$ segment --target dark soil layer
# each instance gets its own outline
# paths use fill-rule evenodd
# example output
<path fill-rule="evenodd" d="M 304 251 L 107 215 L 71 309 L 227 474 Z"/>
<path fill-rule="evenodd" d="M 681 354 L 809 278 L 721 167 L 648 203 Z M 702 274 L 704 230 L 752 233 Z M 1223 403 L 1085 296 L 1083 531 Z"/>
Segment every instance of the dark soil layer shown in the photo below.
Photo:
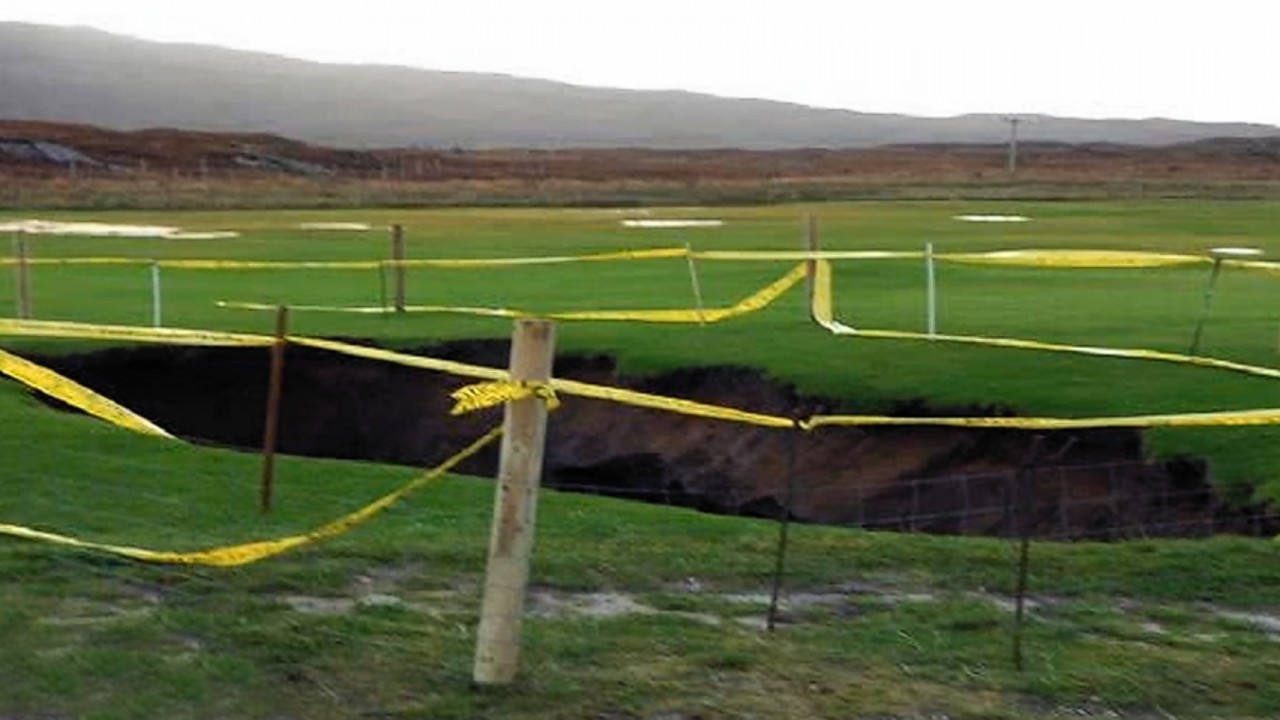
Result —
<path fill-rule="evenodd" d="M 825 428 L 809 433 L 770 429 L 567 397 L 549 424 L 544 477 L 547 486 L 685 506 L 712 512 L 777 517 L 786 510 L 796 520 L 944 533 L 1012 534 L 1024 529 L 1037 536 L 1066 538 L 1204 534 L 1216 531 L 1263 531 L 1256 510 L 1224 507 L 1212 493 L 1204 462 L 1186 458 L 1155 462 L 1145 456 L 1140 432 L 1124 429 L 1044 433 L 923 427 Z M 290 454 L 370 460 L 426 467 L 439 463 L 500 420 L 500 409 L 452 418 L 450 393 L 471 380 L 299 347 L 287 349 L 279 448 Z M 145 347 L 41 358 L 37 360 L 120 402 L 176 434 L 201 442 L 251 449 L 261 447 L 269 360 L 267 349 Z M 838 400 L 799 396 L 791 386 L 742 367 L 689 368 L 645 378 L 620 377 L 609 357 L 564 356 L 557 359 L 555 375 L 794 417 L 839 410 Z M 463 341 L 425 348 L 426 355 L 504 367 L 509 345 L 502 341 Z M 1004 408 L 933 408 L 917 400 L 888 410 L 902 415 L 1009 414 Z M 494 449 L 461 468 L 465 473 L 493 476 L 497 453 Z"/>

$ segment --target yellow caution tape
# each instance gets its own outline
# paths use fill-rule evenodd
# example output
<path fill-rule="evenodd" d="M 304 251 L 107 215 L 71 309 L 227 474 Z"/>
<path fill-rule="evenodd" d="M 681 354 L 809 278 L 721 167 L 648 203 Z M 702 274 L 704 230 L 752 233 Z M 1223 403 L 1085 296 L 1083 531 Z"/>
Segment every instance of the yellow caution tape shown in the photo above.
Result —
<path fill-rule="evenodd" d="M 383 267 L 432 268 L 457 268 L 510 266 L 677 258 L 685 257 L 688 253 L 687 248 L 659 248 L 576 255 L 497 258 L 485 258 L 330 261 L 289 261 L 210 259 L 152 259 L 117 257 L 50 257 L 28 258 L 25 262 L 30 265 L 157 265 L 163 268 L 198 270 L 279 270 L 302 269 L 365 270 Z M 0 265 L 16 265 L 22 262 L 18 257 L 0 258 Z"/>
<path fill-rule="evenodd" d="M 402 312 L 410 314 L 451 314 L 513 319 L 536 317 L 564 321 L 627 321 L 661 323 L 684 323 L 699 322 L 699 317 L 706 318 L 701 322 L 715 322 L 729 316 L 730 308 L 704 311 L 700 316 L 698 310 L 613 310 L 554 312 L 549 313 L 510 309 L 463 306 L 419 305 L 405 305 Z M 334 306 L 305 304 L 289 306 L 290 310 L 298 312 L 314 312 L 371 315 L 383 315 L 398 312 L 394 306 Z M 277 305 L 265 303 L 234 301 L 217 301 L 216 306 L 224 309 L 258 311 L 276 311 Z"/>
<path fill-rule="evenodd" d="M 804 278 L 806 269 L 802 263 L 780 278 L 728 308 L 705 309 L 613 311 L 584 311 L 548 314 L 544 316 L 558 320 L 624 320 L 659 323 L 714 323 L 755 312 L 766 307 Z"/>
<path fill-rule="evenodd" d="M 141 433 L 169 438 L 174 438 L 171 434 L 145 418 L 88 388 L 51 370 L 13 354 L 0 350 L 0 372 L 51 397 L 62 401 L 93 416 L 118 426 Z"/>
<path fill-rule="evenodd" d="M 1279 379 L 1280 370 L 1208 358 L 1184 356 L 1156 351 L 1072 346 L 1004 338 L 952 336 L 873 330 L 856 330 L 833 320 L 829 263 L 819 262 L 811 311 L 815 320 L 834 333 L 869 338 L 927 340 L 1064 352 L 1130 359 L 1160 360 L 1226 370 Z M 796 424 L 791 418 L 570 380 L 552 379 L 549 384 L 559 393 L 626 404 L 638 407 L 767 427 L 784 428 Z M 1087 423 L 1078 427 L 1126 426 L 1143 427 L 1165 426 L 1192 427 L 1275 424 L 1269 410 L 1247 410 L 1230 412 L 1159 415 L 1091 419 L 973 418 L 974 427 L 1044 428 L 1046 422 L 1069 428 L 1069 423 Z M 240 343 L 266 346 L 274 340 L 268 336 L 250 336 L 171 329 L 133 328 L 126 326 L 89 326 L 72 323 L 41 323 L 37 321 L 0 321 L 0 335 L 11 329 L 41 326 L 40 335 L 56 336 L 57 327 L 65 327 L 76 337 L 98 337 L 118 339 L 146 339 L 155 342 L 205 340 L 209 344 Z M 289 336 L 289 342 L 348 355 L 485 380 L 507 382 L 510 378 L 506 370 L 314 338 Z M 878 415 L 866 419 L 828 421 L 817 415 L 802 422 L 801 426 L 814 428 L 829 424 L 878 424 Z M 885 419 L 881 424 L 929 424 L 934 421 L 928 418 Z M 936 424 L 965 424 L 964 418 L 942 418 Z"/>
<path fill-rule="evenodd" d="M 175 260 L 161 260 L 156 263 L 162 268 L 171 269 L 203 270 L 288 270 L 324 269 L 333 270 L 363 270 L 376 269 L 382 265 L 384 261 L 369 260 L 365 261 L 255 261 L 208 259 L 177 259 Z"/>
<path fill-rule="evenodd" d="M 513 381 L 507 380 L 482 383 L 462 387 L 450 395 L 456 402 L 450 414 L 456 416 L 532 397 L 538 397 L 546 401 L 549 409 L 555 409 L 560 404 L 553 388 L 547 383 L 534 383 L 526 381 Z"/>
<path fill-rule="evenodd" d="M 1280 263 L 1269 261 L 1254 261 L 1224 260 L 1222 265 L 1249 270 L 1258 270 L 1269 273 L 1276 274 L 1280 274 Z"/>
<path fill-rule="evenodd" d="M 1069 268 L 1148 268 L 1211 262 L 1210 258 L 1202 256 L 1143 252 L 1139 251 L 1066 249 L 1049 250 L 1024 249 L 979 253 L 946 253 L 935 255 L 938 260 L 974 264 Z"/>
<path fill-rule="evenodd" d="M 619 251 L 580 256 L 577 257 L 583 261 L 606 261 L 644 259 L 682 258 L 690 255 L 689 247 L 673 247 L 671 248 L 661 248 Z"/>
<path fill-rule="evenodd" d="M 1252 365 L 1213 358 L 1145 349 L 1071 345 L 1011 338 L 918 333 L 905 331 L 856 329 L 835 320 L 833 309 L 832 273 L 830 264 L 820 260 L 815 270 L 815 286 L 810 313 L 816 322 L 833 334 L 873 339 L 918 340 L 1076 354 L 1101 357 L 1157 361 L 1216 369 L 1269 378 L 1280 379 L 1280 369 Z"/>
<path fill-rule="evenodd" d="M 809 432 L 825 426 L 933 426 L 1041 430 L 1057 430 L 1114 427 L 1228 427 L 1280 425 L 1280 408 L 1194 413 L 1086 418 L 1016 417 L 974 417 L 970 418 L 816 415 L 799 422 L 789 418 L 571 380 L 553 379 L 544 384 L 514 383 L 503 370 L 310 338 L 289 338 L 294 343 L 372 359 L 379 359 L 415 367 L 499 381 L 465 388 L 454 395 L 459 402 L 454 414 L 532 395 L 555 398 L 547 389 L 582 397 L 621 403 L 643 408 L 775 428 L 799 428 Z M 0 533 L 111 553 L 149 562 L 229 566 L 249 563 L 346 532 L 411 492 L 444 474 L 498 436 L 497 428 L 432 471 L 363 508 L 306 534 L 194 552 L 159 551 L 91 542 L 16 525 L 0 524 Z M 818 263 L 812 315 L 829 328 L 843 328 L 849 333 L 876 336 L 874 331 L 854 331 L 832 318 L 829 263 Z M 125 419 L 114 418 L 100 408 L 115 405 L 103 398 L 96 415 L 141 432 L 166 433 L 120 407 Z M 50 387 L 55 383 L 32 373 L 19 362 L 4 371 L 35 386 Z M 1202 358 L 1189 358 L 1210 366 L 1229 367 L 1236 364 Z M 1279 370 L 1238 366 L 1267 376 L 1275 377 Z M 1149 351 L 1117 351 L 1120 357 L 1145 357 Z M 879 336 L 906 336 L 926 340 L 928 336 L 882 332 Z M 107 335 L 114 336 L 123 332 L 117 325 Z M 973 338 L 975 342 L 991 339 Z"/>
<path fill-rule="evenodd" d="M 159 551 L 127 546 L 93 542 L 16 525 L 0 523 L 0 534 L 108 553 L 142 561 L 155 563 L 225 567 L 245 565 L 306 545 L 338 536 L 365 522 L 408 495 L 439 479 L 459 464 L 477 453 L 501 435 L 501 427 L 493 429 L 464 449 L 439 465 L 396 490 L 355 511 L 304 534 L 190 552 Z"/>
<path fill-rule="evenodd" d="M 1047 342 L 1010 338 L 937 334 L 932 336 L 922 333 L 882 330 L 860 330 L 843 326 L 834 333 L 872 339 L 919 340 L 1065 353 L 1102 357 L 1157 361 L 1223 370 L 1262 377 L 1280 379 L 1280 369 L 1252 365 L 1214 358 L 1179 354 L 1153 350 L 1066 345 Z"/>
<path fill-rule="evenodd" d="M 566 379 L 552 378 L 549 383 L 558 393 L 619 403 L 643 408 L 673 412 L 680 414 L 775 428 L 791 427 L 796 424 L 793 420 L 785 417 L 747 411 L 688 400 Z"/>
<path fill-rule="evenodd" d="M 26 264 L 33 266 L 124 265 L 133 266 L 156 266 L 171 269 L 218 270 L 305 269 L 376 269 L 386 261 L 373 260 L 357 261 L 264 261 L 215 259 L 153 259 L 118 257 L 39 257 L 27 259 Z M 12 266 L 22 263 L 18 258 L 0 258 L 0 265 Z"/>
<path fill-rule="evenodd" d="M 830 262 L 820 260 L 817 264 L 811 312 L 817 322 L 835 334 L 872 338 L 937 341 L 1062 352 L 1129 359 L 1156 360 L 1234 371 L 1269 378 L 1280 378 L 1280 370 L 1215 359 L 1147 350 L 1063 345 L 1018 339 L 939 335 L 851 328 L 834 319 Z M 1192 427 L 1275 424 L 1272 410 L 1248 410 L 1244 411 L 1076 419 L 1038 418 L 888 418 L 877 416 L 858 416 L 851 420 L 840 416 L 814 416 L 800 425 L 811 428 L 834 424 L 943 424 L 1034 429 L 1050 427 L 1157 426 Z M 777 428 L 794 426 L 794 419 L 571 380 L 553 379 L 549 385 L 561 393 L 676 413 Z M 64 330 L 73 336 L 184 342 L 203 341 L 212 344 L 271 344 L 271 337 L 170 329 L 134 328 L 123 326 L 91 326 L 73 323 L 42 323 L 35 321 L 0 321 L 0 333 L 24 332 L 52 336 Z M 509 375 L 505 370 L 313 338 L 290 336 L 289 342 L 349 355 L 491 381 L 509 382 Z M 733 308 L 740 313 L 767 304 L 804 276 L 802 264 L 778 281 Z"/>
<path fill-rule="evenodd" d="M 539 317 L 564 321 L 625 321 L 659 323 L 715 323 L 760 310 L 772 303 L 804 277 L 805 269 L 802 263 L 780 278 L 728 308 L 652 310 L 599 310 L 541 313 L 501 308 L 482 308 L 462 306 L 413 305 L 404 307 L 405 313 L 444 313 L 509 318 Z M 347 306 L 289 305 L 290 310 L 358 314 L 382 314 L 394 312 L 394 308 L 386 306 Z M 259 311 L 276 311 L 277 305 L 264 303 L 229 301 L 219 301 L 215 304 L 220 308 Z"/>
<path fill-rule="evenodd" d="M 401 266 L 408 268 L 423 267 L 458 268 L 556 264 L 579 262 L 597 262 L 631 260 L 682 258 L 687 256 L 688 250 L 684 247 L 621 251 L 583 255 L 503 258 L 429 259 L 409 259 L 401 261 L 389 260 L 384 262 L 390 267 Z"/>
<path fill-rule="evenodd" d="M 1094 269 L 1151 268 L 1210 263 L 1214 260 L 1210 256 L 1138 251 L 1083 249 L 1015 249 L 999 251 L 972 253 L 935 253 L 934 258 L 941 262 L 1006 266 Z M 696 259 L 715 260 L 756 261 L 921 259 L 927 256 L 921 251 L 698 251 L 690 254 Z M 1225 266 L 1280 273 L 1280 263 L 1267 261 L 1223 260 Z"/>
<path fill-rule="evenodd" d="M 547 383 L 557 393 L 621 403 L 645 408 L 769 427 L 791 427 L 795 422 L 787 418 L 629 390 L 612 386 L 599 385 L 566 379 L 553 378 Z M 297 337 L 289 337 L 291 343 L 369 359 L 380 360 L 406 366 L 464 376 L 503 382 L 510 382 L 510 375 L 507 370 L 401 353 L 383 349 L 352 345 L 336 341 Z"/>
<path fill-rule="evenodd" d="M 802 262 L 785 275 L 753 295 L 741 301 L 730 309 L 728 316 L 733 317 L 757 311 L 764 308 L 805 278 L 806 272 L 806 266 Z"/>
<path fill-rule="evenodd" d="M 0 335 L 14 336 L 147 342 L 152 343 L 217 346 L 260 346 L 274 344 L 274 338 L 270 336 L 202 330 L 91 324 L 74 322 L 0 319 Z"/>
<path fill-rule="evenodd" d="M 439 258 L 392 260 L 322 261 L 288 261 L 209 259 L 152 259 L 117 257 L 43 257 L 26 259 L 28 265 L 157 265 L 163 268 L 198 270 L 286 270 L 295 269 L 366 270 L 384 267 L 424 268 L 472 268 L 691 257 L 695 259 L 718 261 L 766 261 L 922 259 L 926 254 L 920 251 L 842 250 L 801 251 L 737 250 L 691 251 L 686 248 L 656 248 L 578 255 L 489 258 Z M 942 262 L 1008 266 L 1071 268 L 1150 268 L 1213 262 L 1209 256 L 1139 251 L 1084 249 L 1016 249 L 999 251 L 971 253 L 936 253 L 935 259 Z M 1226 266 L 1280 273 L 1280 263 L 1267 261 L 1223 260 Z M 22 262 L 17 257 L 2 257 L 0 265 L 11 266 Z"/>
<path fill-rule="evenodd" d="M 810 314 L 812 319 L 827 330 L 840 334 L 838 328 L 845 328 L 834 321 L 832 269 L 831 264 L 826 261 L 818 261 L 814 267 L 814 275 L 810 300 Z"/>
<path fill-rule="evenodd" d="M 551 378 L 547 383 L 556 393 L 621 403 L 656 410 L 663 410 L 689 415 L 770 427 L 791 427 L 796 423 L 790 418 L 747 411 L 688 400 L 559 378 Z M 352 345 L 336 341 L 290 336 L 291 343 L 369 359 L 379 360 L 422 369 L 507 383 L 511 381 L 509 372 L 501 369 L 401 353 L 383 349 Z"/>
<path fill-rule="evenodd" d="M 403 312 L 413 314 L 461 314 L 515 319 L 526 317 L 535 317 L 534 313 L 497 308 L 460 306 L 420 305 L 405 305 Z M 316 312 L 373 315 L 384 315 L 398 312 L 394 306 L 339 306 L 304 304 L 290 304 L 289 309 L 295 312 Z M 267 303 L 219 300 L 214 306 L 224 309 L 274 312 L 279 305 Z"/>
<path fill-rule="evenodd" d="M 34 266 L 43 265 L 149 265 L 153 261 L 121 257 L 78 257 L 68 258 L 30 257 L 26 259 L 26 264 Z M 0 265 L 9 266 L 16 266 L 22 264 L 22 260 L 18 258 L 5 257 L 0 259 Z"/>
<path fill-rule="evenodd" d="M 770 261 L 835 260 L 915 259 L 924 257 L 924 253 L 920 251 L 802 251 L 694 251 L 689 254 L 695 259 L 745 261 Z"/>
<path fill-rule="evenodd" d="M 940 426 L 989 429 L 1056 430 L 1090 429 L 1124 427 L 1137 428 L 1166 427 L 1184 428 L 1193 427 L 1235 427 L 1280 425 L 1280 408 L 1250 410 L 1155 415 L 1082 418 L 1028 417 L 912 417 L 843 415 L 839 416 L 814 416 L 800 423 L 801 427 L 808 430 L 824 426 Z"/>
<path fill-rule="evenodd" d="M 361 358 L 383 361 L 421 369 L 446 373 L 459 376 L 501 381 L 511 379 L 507 370 L 435 358 L 406 354 L 380 348 L 361 346 L 336 341 L 296 336 L 289 336 L 288 341 L 293 344 L 320 349 Z"/>

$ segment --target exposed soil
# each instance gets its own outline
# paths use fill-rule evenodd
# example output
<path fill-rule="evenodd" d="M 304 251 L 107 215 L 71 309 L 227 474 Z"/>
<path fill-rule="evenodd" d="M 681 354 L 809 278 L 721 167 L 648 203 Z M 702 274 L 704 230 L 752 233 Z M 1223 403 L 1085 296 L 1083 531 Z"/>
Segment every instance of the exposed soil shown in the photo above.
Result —
<path fill-rule="evenodd" d="M 1013 534 L 1023 527 L 1041 537 L 1125 537 L 1135 535 L 1198 535 L 1221 530 L 1263 532 L 1257 512 L 1223 507 L 1211 490 L 1204 462 L 1186 458 L 1155 462 L 1145 456 L 1140 432 L 1124 429 L 1035 434 L 1023 431 L 914 427 L 868 428 L 828 427 L 809 433 L 770 429 L 567 397 L 549 424 L 544 480 L 547 486 L 690 507 L 715 512 L 779 518 L 785 507 L 796 520 L 944 533 Z M 451 418 L 449 394 L 469 380 L 300 347 L 288 348 L 280 436 L 281 452 L 427 466 L 437 464 L 500 420 L 500 409 Z M 167 347 L 117 348 L 95 353 L 44 357 L 37 360 L 126 405 L 174 433 L 196 441 L 249 449 L 261 447 L 269 357 L 267 349 Z M 744 367 L 688 368 L 649 377 L 621 377 L 611 357 L 564 356 L 557 358 L 555 375 L 793 417 L 840 410 L 839 400 L 800 396 L 791 386 Z M 424 354 L 498 367 L 506 365 L 506 341 L 462 341 L 426 348 Z M 885 409 L 890 415 L 1011 414 L 1001 407 L 933 408 L 920 400 Z M 462 467 L 467 474 L 494 475 L 496 449 Z"/>

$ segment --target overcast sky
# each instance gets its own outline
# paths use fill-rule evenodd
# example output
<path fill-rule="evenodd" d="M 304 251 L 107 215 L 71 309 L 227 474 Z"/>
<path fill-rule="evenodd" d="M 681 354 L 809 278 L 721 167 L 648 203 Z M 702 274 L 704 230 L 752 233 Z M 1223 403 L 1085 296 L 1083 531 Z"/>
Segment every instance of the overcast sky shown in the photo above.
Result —
<path fill-rule="evenodd" d="M 944 116 L 973 112 L 1038 113 L 1084 117 L 1157 117 L 1280 124 L 1280 3 L 1275 0 L 953 0 L 772 0 L 633 0 L 627 3 L 599 0 L 307 1 L 145 2 L 141 0 L 12 0 L 0 9 L 0 19 L 94 27 L 149 39 L 205 43 L 331 62 L 396 64 L 446 70 L 497 72 L 611 87 L 681 89 L 739 97 L 759 97 L 864 111 Z"/>

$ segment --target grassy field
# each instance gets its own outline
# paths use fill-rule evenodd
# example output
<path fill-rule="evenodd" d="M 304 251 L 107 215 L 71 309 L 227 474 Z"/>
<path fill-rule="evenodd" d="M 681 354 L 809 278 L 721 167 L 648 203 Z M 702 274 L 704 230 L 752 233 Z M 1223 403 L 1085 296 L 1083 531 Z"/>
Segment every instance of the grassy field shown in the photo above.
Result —
<path fill-rule="evenodd" d="M 826 249 L 919 249 L 930 240 L 939 252 L 1035 247 L 1132 249 L 1196 254 L 1221 245 L 1248 245 L 1280 253 L 1272 228 L 1275 202 L 1200 202 L 1155 203 L 881 203 L 670 211 L 669 216 L 717 216 L 729 220 L 722 229 L 640 230 L 619 227 L 620 210 L 490 210 L 109 214 L 110 221 L 170 224 L 192 229 L 233 229 L 246 233 L 241 239 L 208 241 L 122 240 L 40 237 L 31 241 L 34 256 L 346 260 L 386 257 L 386 233 L 299 232 L 299 221 L 335 219 L 407 226 L 411 257 L 488 257 L 577 253 L 691 244 L 697 249 L 797 249 L 803 212 L 818 214 Z M 828 337 L 805 321 L 801 292 L 793 292 L 763 313 L 709 328 L 596 322 L 564 325 L 559 332 L 562 349 L 614 352 L 628 371 L 641 372 L 695 364 L 734 363 L 761 366 L 811 392 L 846 398 L 851 409 L 876 409 L 894 400 L 923 397 L 940 404 L 1006 403 L 1024 414 L 1107 415 L 1280 406 L 1280 384 L 1213 371 L 1017 351 Z M 1023 337 L 1070 343 L 1186 351 L 1202 304 L 1208 266 L 1147 270 L 1059 270 L 943 265 L 939 271 L 941 331 Z M 475 270 L 413 270 L 409 278 L 410 303 L 507 307 L 536 311 L 692 307 L 686 262 L 678 259 Z M 173 269 L 164 271 L 165 321 L 172 326 L 270 331 L 270 314 L 216 308 L 217 300 L 352 305 L 378 305 L 383 295 L 376 270 L 217 272 Z M 141 324 L 151 321 L 149 271 L 144 267 L 45 267 L 32 277 L 36 317 Z M 1265 274 L 1227 271 L 1220 282 L 1202 343 L 1203 354 L 1263 365 L 1276 363 L 1280 281 Z M 924 275 L 918 260 L 837 264 L 838 316 L 861 328 L 924 329 Z M 1280 435 L 1272 430 L 1158 431 L 1150 435 L 1153 453 L 1196 453 L 1211 458 L 1218 481 L 1233 488 L 1256 487 L 1269 498 L 1280 495 Z M 509 320 L 437 315 L 386 318 L 298 313 L 292 325 L 297 333 L 373 338 L 401 345 L 446 338 L 507 335 Z M 708 306 L 726 306 L 786 271 L 786 263 L 702 262 L 698 268 Z M 1033 216 L 1030 223 L 1001 225 L 956 222 L 951 216 L 965 212 L 1009 212 Z M 0 298 L 14 298 L 12 272 L 0 279 Z M 60 213 L 57 218 L 99 218 L 103 215 Z"/>
<path fill-rule="evenodd" d="M 508 691 L 473 691 L 467 685 L 492 491 L 486 482 L 452 477 L 342 539 L 236 571 L 148 567 L 31 543 L 0 540 L 0 717 L 433 717 L 651 718 L 786 717 L 1271 717 L 1280 716 L 1280 674 L 1275 631 L 1280 553 L 1277 543 L 1240 539 L 1035 546 L 1025 672 L 1008 661 L 1014 550 L 1003 541 L 895 535 L 816 527 L 792 528 L 788 621 L 773 635 L 759 630 L 778 528 L 769 523 L 548 492 L 543 499 L 522 682 Z M 34 237 L 33 255 L 335 260 L 386 257 L 386 233 L 308 233 L 293 228 L 300 221 L 334 220 L 405 224 L 413 258 L 542 255 L 692 244 L 696 249 L 796 249 L 804 212 L 819 215 L 826 249 L 919 249 L 929 240 L 941 251 L 1079 247 L 1194 252 L 1221 245 L 1251 245 L 1280 255 L 1275 202 L 1187 203 L 908 203 L 663 211 L 661 216 L 725 218 L 722 229 L 668 231 L 621 229 L 618 210 L 511 210 L 56 214 L 60 218 L 241 230 L 241 240 L 181 241 Z M 599 323 L 561 324 L 561 349 L 614 352 L 629 373 L 716 363 L 750 364 L 862 410 L 921 396 L 941 405 L 1000 402 L 1026 413 L 1078 416 L 1279 406 L 1280 385 L 1260 379 L 1166 365 L 918 343 L 834 338 L 808 323 L 798 290 L 759 314 L 709 327 Z M 279 512 L 266 519 L 255 513 L 257 462 L 252 456 L 135 436 L 82 417 L 52 413 L 15 386 L 0 385 L 0 520 L 148 547 L 184 549 L 298 532 L 360 505 L 408 479 L 405 467 L 284 458 Z M 944 265 L 940 270 L 942 331 L 1186 351 L 1208 269 L 1061 271 Z M 690 307 L 692 299 L 683 259 L 475 271 L 423 270 L 410 273 L 410 302 L 502 306 L 536 310 Z M 164 271 L 166 324 L 269 332 L 270 315 L 216 308 L 216 300 L 375 305 L 382 294 L 374 271 Z M 150 322 L 149 276 L 146 267 L 40 267 L 32 278 L 36 318 L 139 324 Z M 1202 350 L 1217 357 L 1274 366 L 1280 279 L 1228 271 L 1220 282 Z M 883 262 L 837 266 L 839 316 L 861 327 L 920 330 L 925 320 L 921 263 Z M 1222 484 L 1280 498 L 1280 446 L 1273 430 L 1225 429 L 1153 433 L 1153 453 L 1203 453 Z M 406 347 L 446 338 L 505 336 L 510 321 L 440 315 L 380 318 L 298 313 L 296 333 L 371 338 Z M 698 268 L 708 305 L 728 305 L 786 271 L 788 264 L 702 261 Z M 1035 218 L 1020 225 L 965 224 L 950 219 L 961 212 L 1011 212 Z M 5 341 L 7 348 L 84 349 L 85 341 Z M 0 299 L 13 297 L 12 273 L 0 278 Z"/>

